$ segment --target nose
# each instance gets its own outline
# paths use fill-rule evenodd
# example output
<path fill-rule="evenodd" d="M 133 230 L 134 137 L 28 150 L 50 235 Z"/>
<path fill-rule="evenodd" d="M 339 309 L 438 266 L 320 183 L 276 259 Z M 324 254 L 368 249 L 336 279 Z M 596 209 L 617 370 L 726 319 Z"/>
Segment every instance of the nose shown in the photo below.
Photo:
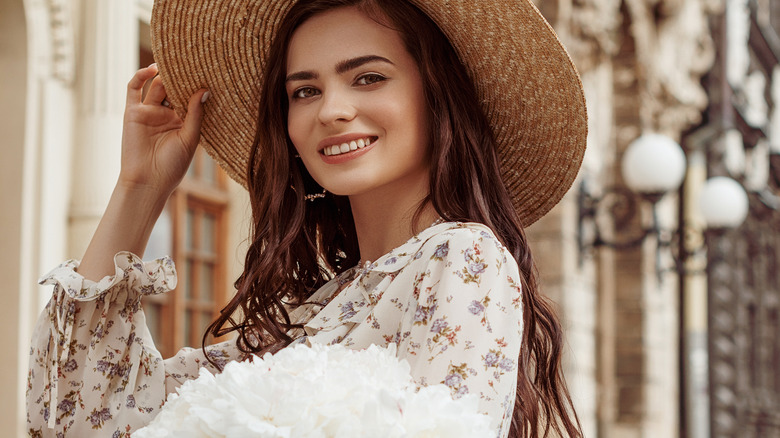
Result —
<path fill-rule="evenodd" d="M 356 109 L 353 103 L 349 98 L 349 93 L 332 89 L 327 92 L 324 92 L 320 101 L 320 106 L 318 114 L 318 118 L 323 125 L 328 125 L 337 122 L 346 122 L 352 120 L 356 115 Z"/>

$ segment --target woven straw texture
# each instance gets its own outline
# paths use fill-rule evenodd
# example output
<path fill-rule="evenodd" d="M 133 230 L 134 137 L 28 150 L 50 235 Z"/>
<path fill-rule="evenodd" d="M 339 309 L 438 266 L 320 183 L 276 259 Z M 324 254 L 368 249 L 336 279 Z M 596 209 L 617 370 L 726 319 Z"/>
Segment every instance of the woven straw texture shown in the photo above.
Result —
<path fill-rule="evenodd" d="M 498 146 L 503 179 L 524 225 L 530 225 L 556 205 L 572 185 L 581 164 L 586 142 L 587 125 L 584 95 L 579 77 L 568 55 L 552 29 L 529 0 L 410 0 L 435 21 L 453 44 L 476 86 L 481 105 L 491 124 Z M 295 0 L 155 0 L 152 21 L 152 48 L 169 100 L 179 115 L 184 116 L 188 99 L 198 88 L 208 88 L 213 94 L 205 106 L 201 145 L 233 178 L 244 186 L 247 163 L 254 136 L 264 61 L 279 23 Z"/>

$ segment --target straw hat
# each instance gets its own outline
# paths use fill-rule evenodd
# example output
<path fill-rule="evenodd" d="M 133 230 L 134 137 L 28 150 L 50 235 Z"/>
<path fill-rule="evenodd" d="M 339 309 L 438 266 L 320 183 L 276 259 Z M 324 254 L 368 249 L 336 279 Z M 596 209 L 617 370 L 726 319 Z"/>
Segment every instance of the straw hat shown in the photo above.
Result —
<path fill-rule="evenodd" d="M 450 40 L 475 84 L 481 106 L 491 124 L 498 147 L 502 176 L 524 225 L 530 225 L 557 204 L 573 183 L 581 163 L 585 148 L 587 125 L 584 95 L 579 77 L 568 55 L 550 26 L 529 0 L 410 0 L 433 20 Z M 189 97 L 198 89 L 206 87 L 213 93 L 205 107 L 201 144 L 232 178 L 245 186 L 247 163 L 255 132 L 262 68 L 273 38 L 283 17 L 296 0 L 155 0 L 152 19 L 153 52 L 169 99 L 180 116 L 184 115 Z"/>

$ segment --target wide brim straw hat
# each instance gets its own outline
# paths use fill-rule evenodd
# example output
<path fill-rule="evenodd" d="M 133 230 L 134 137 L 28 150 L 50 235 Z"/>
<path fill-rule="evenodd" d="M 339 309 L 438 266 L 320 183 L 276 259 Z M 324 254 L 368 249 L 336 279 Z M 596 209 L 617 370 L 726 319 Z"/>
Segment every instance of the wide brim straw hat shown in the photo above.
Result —
<path fill-rule="evenodd" d="M 576 178 L 585 151 L 587 127 L 585 101 L 581 82 L 573 63 L 551 27 L 529 0 L 410 0 L 437 24 L 453 45 L 475 86 L 481 106 L 491 125 L 497 144 L 502 177 L 523 224 L 527 226 L 539 219 L 561 200 Z M 283 18 L 295 0 L 156 0 L 151 21 L 153 53 L 170 102 L 180 116 L 184 116 L 189 98 L 197 89 L 208 88 L 212 95 L 205 105 L 201 145 L 233 179 L 245 186 L 248 161 L 255 134 L 264 64 L 272 41 Z"/>

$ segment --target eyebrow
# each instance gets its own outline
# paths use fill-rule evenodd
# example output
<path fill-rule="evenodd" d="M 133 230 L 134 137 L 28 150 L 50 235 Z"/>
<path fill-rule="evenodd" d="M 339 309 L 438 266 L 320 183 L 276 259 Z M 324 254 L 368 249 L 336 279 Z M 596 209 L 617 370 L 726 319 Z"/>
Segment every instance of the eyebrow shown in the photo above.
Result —
<path fill-rule="evenodd" d="M 335 70 L 337 74 L 342 74 L 346 72 L 357 68 L 365 64 L 372 62 L 383 62 L 392 65 L 395 64 L 388 59 L 378 55 L 364 55 L 339 62 L 336 66 Z M 312 80 L 318 78 L 318 74 L 311 71 L 301 71 L 290 74 L 286 77 L 285 82 L 301 80 Z"/>

